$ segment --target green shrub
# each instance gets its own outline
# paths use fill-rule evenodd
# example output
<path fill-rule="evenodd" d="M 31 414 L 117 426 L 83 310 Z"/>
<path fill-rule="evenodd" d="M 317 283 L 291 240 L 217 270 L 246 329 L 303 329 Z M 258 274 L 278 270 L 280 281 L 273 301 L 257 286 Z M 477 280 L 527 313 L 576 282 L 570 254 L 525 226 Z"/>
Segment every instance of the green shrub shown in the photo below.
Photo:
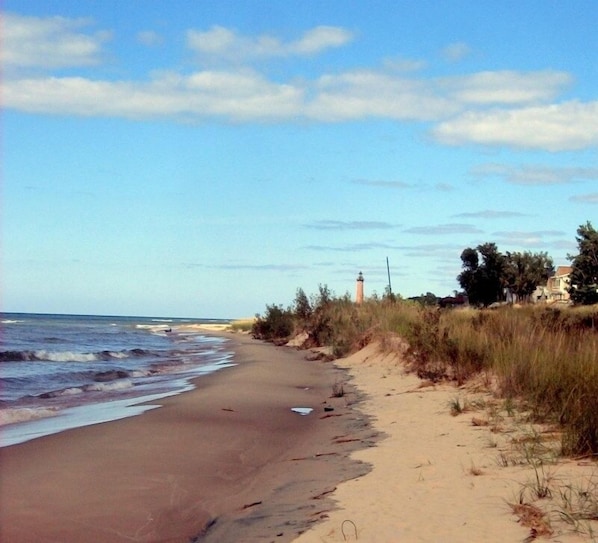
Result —
<path fill-rule="evenodd" d="M 252 327 L 252 334 L 255 338 L 272 341 L 288 339 L 294 331 L 295 323 L 293 314 L 290 309 L 284 309 L 282 306 L 268 305 L 264 317 L 257 315 Z"/>

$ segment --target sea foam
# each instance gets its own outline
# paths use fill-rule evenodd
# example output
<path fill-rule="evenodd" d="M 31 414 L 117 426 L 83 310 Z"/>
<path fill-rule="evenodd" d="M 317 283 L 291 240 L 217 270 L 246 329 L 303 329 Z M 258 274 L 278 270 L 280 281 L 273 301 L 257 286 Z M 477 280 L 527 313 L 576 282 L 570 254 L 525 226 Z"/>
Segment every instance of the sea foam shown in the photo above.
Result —
<path fill-rule="evenodd" d="M 54 352 L 43 350 L 33 352 L 36 360 L 48 360 L 54 362 L 90 362 L 98 359 L 96 354 L 92 353 L 84 353 L 67 351 L 59 352 Z"/>
<path fill-rule="evenodd" d="M 45 418 L 57 415 L 59 410 L 55 408 L 43 408 L 9 408 L 0 410 L 0 426 Z"/>
<path fill-rule="evenodd" d="M 107 383 L 96 383 L 84 386 L 84 391 L 108 391 L 125 390 L 133 387 L 134 385 L 132 381 L 125 379 Z"/>

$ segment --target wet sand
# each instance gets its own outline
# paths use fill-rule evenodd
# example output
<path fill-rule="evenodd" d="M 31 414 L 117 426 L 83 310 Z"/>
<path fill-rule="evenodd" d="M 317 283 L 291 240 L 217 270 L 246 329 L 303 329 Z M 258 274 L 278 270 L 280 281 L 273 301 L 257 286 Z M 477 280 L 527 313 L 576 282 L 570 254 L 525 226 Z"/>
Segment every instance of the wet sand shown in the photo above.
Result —
<path fill-rule="evenodd" d="M 359 408 L 357 393 L 346 382 L 344 397 L 332 397 L 333 384 L 347 380 L 347 374 L 329 362 L 306 360 L 306 352 L 262 343 L 241 335 L 229 334 L 237 365 L 197 379 L 193 391 L 159 401 L 162 407 L 135 417 L 72 430 L 0 449 L 0 540 L 4 542 L 103 542 L 216 542 L 291 541 L 336 507 L 329 495 L 339 482 L 367 473 L 369 465 L 349 458 L 349 452 L 372 445 L 377 435 Z M 315 410 L 305 417 L 290 410 L 295 407 L 309 407 Z"/>

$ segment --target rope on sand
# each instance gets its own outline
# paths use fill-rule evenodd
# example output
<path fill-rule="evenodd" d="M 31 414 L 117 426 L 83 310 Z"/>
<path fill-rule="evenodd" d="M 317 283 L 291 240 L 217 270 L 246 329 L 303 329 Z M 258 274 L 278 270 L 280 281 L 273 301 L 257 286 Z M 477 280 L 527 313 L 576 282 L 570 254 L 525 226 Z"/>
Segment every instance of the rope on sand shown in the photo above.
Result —
<path fill-rule="evenodd" d="M 345 524 L 352 524 L 354 533 L 356 541 L 358 539 L 357 528 L 355 524 L 352 520 L 347 519 L 342 522 L 341 527 L 341 531 L 345 542 L 346 540 L 347 542 L 347 536 L 345 532 Z"/>

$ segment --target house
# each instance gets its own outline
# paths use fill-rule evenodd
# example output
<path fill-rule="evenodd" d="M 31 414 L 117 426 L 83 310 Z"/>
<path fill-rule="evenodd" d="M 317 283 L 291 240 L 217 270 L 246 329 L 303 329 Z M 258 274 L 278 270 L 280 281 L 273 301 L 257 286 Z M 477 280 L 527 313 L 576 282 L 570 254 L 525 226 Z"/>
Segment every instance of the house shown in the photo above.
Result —
<path fill-rule="evenodd" d="M 572 271 L 572 266 L 558 266 L 553 276 L 548 279 L 547 284 L 548 298 L 552 301 L 569 301 L 570 297 L 568 290 L 570 286 L 570 275 Z"/>
<path fill-rule="evenodd" d="M 443 308 L 447 307 L 450 308 L 462 307 L 468 304 L 468 299 L 466 295 L 462 293 L 455 293 L 455 296 L 449 296 L 438 299 L 438 305 Z"/>
<path fill-rule="evenodd" d="M 572 271 L 572 266 L 558 266 L 553 276 L 548 279 L 546 285 L 537 287 L 532 297 L 533 301 L 550 303 L 553 302 L 569 302 L 570 298 L 570 295 L 568 290 L 570 286 L 570 280 L 569 278 Z"/>

